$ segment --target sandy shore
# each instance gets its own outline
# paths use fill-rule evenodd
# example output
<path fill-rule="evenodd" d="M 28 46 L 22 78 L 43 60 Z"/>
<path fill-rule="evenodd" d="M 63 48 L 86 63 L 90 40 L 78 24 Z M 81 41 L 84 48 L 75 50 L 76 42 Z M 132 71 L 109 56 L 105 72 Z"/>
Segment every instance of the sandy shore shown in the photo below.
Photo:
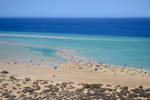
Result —
<path fill-rule="evenodd" d="M 21 78 L 25 78 L 28 77 L 34 80 L 44 79 L 47 80 L 51 80 L 55 82 L 67 82 L 71 81 L 75 83 L 99 83 L 103 84 L 116 85 L 127 86 L 133 88 L 138 87 L 136 86 L 142 85 L 145 87 L 150 87 L 150 72 L 148 71 L 138 69 L 134 69 L 125 67 L 120 67 L 106 66 L 102 66 L 94 64 L 82 63 L 72 63 L 64 64 L 60 65 L 63 67 L 56 68 L 44 65 L 40 66 L 38 65 L 20 64 L 6 64 L 0 63 L 0 71 L 4 71 L 5 70 L 12 74 L 16 75 Z"/>
<path fill-rule="evenodd" d="M 150 72 L 148 71 L 123 67 L 116 67 L 97 64 L 87 63 L 80 62 L 80 63 L 71 62 L 67 64 L 63 64 L 59 65 L 62 67 L 54 67 L 43 65 L 21 64 L 12 64 L 0 63 L 0 98 L 4 100 L 34 100 L 32 99 L 41 100 L 77 100 L 99 100 L 103 99 L 106 100 L 110 99 L 114 100 L 127 99 L 125 100 L 132 99 L 145 99 L 150 98 Z"/>

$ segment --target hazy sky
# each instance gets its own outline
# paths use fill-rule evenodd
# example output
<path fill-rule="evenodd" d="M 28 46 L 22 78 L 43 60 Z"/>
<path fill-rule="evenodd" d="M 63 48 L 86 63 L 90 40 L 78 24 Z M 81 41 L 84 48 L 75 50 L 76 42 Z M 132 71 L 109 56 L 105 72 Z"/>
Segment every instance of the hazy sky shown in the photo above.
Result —
<path fill-rule="evenodd" d="M 150 0 L 0 0 L 0 17 L 150 17 Z"/>

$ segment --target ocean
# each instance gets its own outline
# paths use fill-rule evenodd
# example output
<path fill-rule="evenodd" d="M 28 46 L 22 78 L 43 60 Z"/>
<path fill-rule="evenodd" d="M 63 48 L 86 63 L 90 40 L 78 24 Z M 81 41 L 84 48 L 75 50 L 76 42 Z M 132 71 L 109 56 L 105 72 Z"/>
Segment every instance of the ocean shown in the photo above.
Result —
<path fill-rule="evenodd" d="M 37 18 L 0 18 L 0 61 L 6 61 L 8 60 L 13 62 L 17 61 L 23 63 L 27 62 L 31 59 L 36 62 L 38 62 L 42 59 L 46 60 L 42 64 L 51 64 L 48 62 L 64 62 L 64 59 L 55 55 L 57 51 L 55 48 L 62 48 L 71 49 L 79 51 L 76 55 L 89 58 L 96 62 L 104 62 L 105 64 L 118 65 L 122 66 L 122 65 L 126 64 L 130 67 L 137 68 L 142 68 L 150 70 L 150 18 L 129 18 L 123 19 L 119 18 L 110 19 L 100 18 L 102 19 L 94 18 Z M 10 56 L 6 58 L 5 56 Z"/>

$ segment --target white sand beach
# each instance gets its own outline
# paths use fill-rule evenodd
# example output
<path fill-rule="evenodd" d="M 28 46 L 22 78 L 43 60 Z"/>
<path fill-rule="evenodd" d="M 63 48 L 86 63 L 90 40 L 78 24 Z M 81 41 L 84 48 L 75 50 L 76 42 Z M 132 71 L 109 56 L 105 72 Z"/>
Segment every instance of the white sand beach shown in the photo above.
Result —
<path fill-rule="evenodd" d="M 110 67 L 98 66 L 94 64 L 80 63 L 75 63 L 71 62 L 73 63 L 63 64 L 60 66 L 62 67 L 56 68 L 49 66 L 44 65 L 38 66 L 40 65 L 19 64 L 6 64 L 0 63 L 0 71 L 4 71 L 5 70 L 9 72 L 11 74 L 16 75 L 21 78 L 25 78 L 28 77 L 34 80 L 40 80 L 42 79 L 49 80 L 53 81 L 57 83 L 62 82 L 67 82 L 84 83 L 99 83 L 103 84 L 116 85 L 127 86 L 133 88 L 137 87 L 137 86 L 141 85 L 145 87 L 150 87 L 150 72 L 142 70 L 129 68 L 114 67 Z"/>

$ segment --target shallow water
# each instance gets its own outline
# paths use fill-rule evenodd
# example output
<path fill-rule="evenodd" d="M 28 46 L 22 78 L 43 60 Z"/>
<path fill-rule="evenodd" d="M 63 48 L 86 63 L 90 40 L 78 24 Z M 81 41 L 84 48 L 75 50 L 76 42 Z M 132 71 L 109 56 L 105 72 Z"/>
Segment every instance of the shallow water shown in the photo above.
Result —
<path fill-rule="evenodd" d="M 150 69 L 150 38 L 138 37 L 126 37 L 120 36 L 122 37 L 116 36 L 105 36 L 87 35 L 83 35 L 75 34 L 77 35 L 71 34 L 72 35 L 64 34 L 54 34 L 47 33 L 49 34 L 37 33 L 29 33 L 23 32 L 25 33 L 17 32 L 0 32 L 0 56 L 11 56 L 9 57 L 15 58 L 15 60 L 19 59 L 20 62 L 30 61 L 28 60 L 32 59 L 36 59 L 34 60 L 38 62 L 42 59 L 46 59 L 44 60 L 48 62 L 53 61 L 63 61 L 65 60 L 61 58 L 56 56 L 55 53 L 56 52 L 55 48 L 64 48 L 71 49 L 80 50 L 80 52 L 76 54 L 78 55 L 90 58 L 97 62 L 101 62 L 101 61 L 107 64 L 117 65 L 121 65 L 128 64 L 129 67 L 138 67 L 136 68 L 142 67 L 145 69 Z"/>

